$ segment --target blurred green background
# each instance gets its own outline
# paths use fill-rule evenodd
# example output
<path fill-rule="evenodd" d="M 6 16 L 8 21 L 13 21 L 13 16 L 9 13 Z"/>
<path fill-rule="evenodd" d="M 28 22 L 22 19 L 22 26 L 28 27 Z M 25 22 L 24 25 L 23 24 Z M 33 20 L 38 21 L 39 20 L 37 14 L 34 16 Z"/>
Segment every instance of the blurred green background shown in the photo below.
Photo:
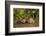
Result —
<path fill-rule="evenodd" d="M 32 16 L 33 19 L 37 19 L 35 18 L 39 17 L 39 9 L 29 9 L 19 8 L 15 8 L 13 9 L 14 11 L 14 18 L 20 19 L 27 18 L 31 18 Z"/>

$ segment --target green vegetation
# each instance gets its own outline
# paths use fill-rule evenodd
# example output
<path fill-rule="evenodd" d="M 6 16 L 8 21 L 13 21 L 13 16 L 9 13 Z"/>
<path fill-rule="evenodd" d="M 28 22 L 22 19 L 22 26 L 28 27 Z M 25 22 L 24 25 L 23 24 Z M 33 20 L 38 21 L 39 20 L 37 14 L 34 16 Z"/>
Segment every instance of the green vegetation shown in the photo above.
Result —
<path fill-rule="evenodd" d="M 21 19 L 26 18 L 31 18 L 32 17 L 34 19 L 38 17 L 39 17 L 39 9 L 28 9 L 18 8 L 14 9 L 16 8 L 12 9 L 14 10 L 14 17 L 18 18 L 16 19 L 20 19 L 23 18 Z"/>

